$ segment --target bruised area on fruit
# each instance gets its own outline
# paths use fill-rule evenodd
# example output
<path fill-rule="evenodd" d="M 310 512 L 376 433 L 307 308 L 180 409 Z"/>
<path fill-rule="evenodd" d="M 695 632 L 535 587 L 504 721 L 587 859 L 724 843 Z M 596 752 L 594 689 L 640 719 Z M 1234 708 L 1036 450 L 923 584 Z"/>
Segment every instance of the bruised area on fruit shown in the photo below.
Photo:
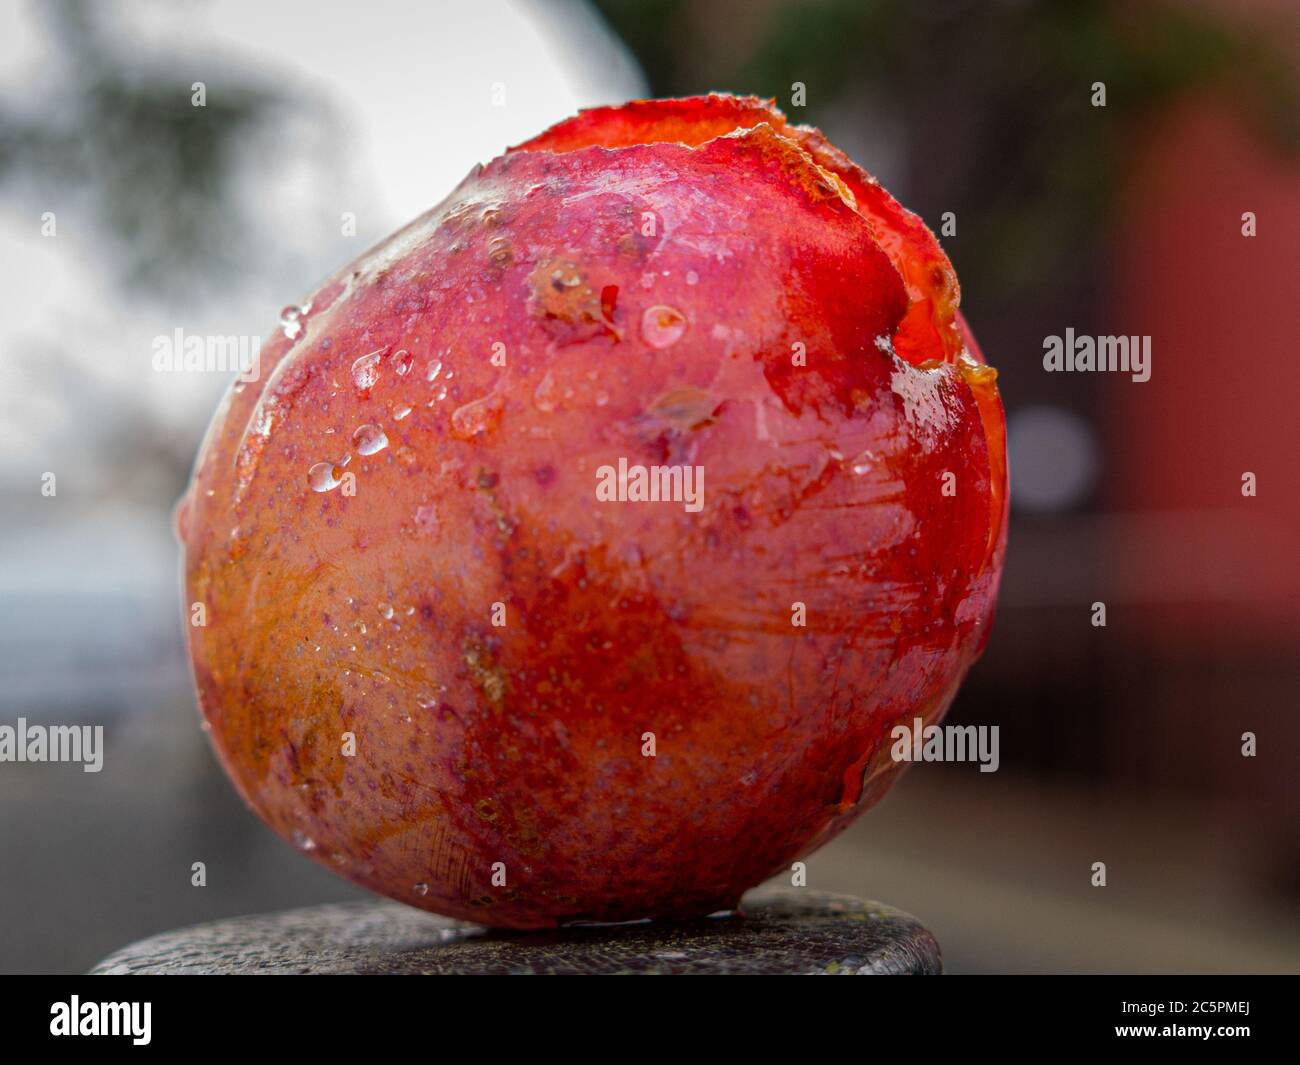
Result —
<path fill-rule="evenodd" d="M 1003 550 L 1006 479 L 1002 414 L 994 380 L 959 315 L 956 279 L 931 233 L 834 147 L 759 100 L 717 96 L 586 112 L 473 172 L 447 200 L 325 283 L 263 349 L 261 380 L 233 389 L 210 430 L 177 521 L 186 555 L 186 603 L 205 603 L 208 624 L 188 629 L 200 704 L 218 754 L 246 801 L 284 837 L 342 875 L 416 906 L 505 927 L 695 915 L 734 906 L 743 892 L 826 840 L 884 793 L 899 767 L 888 757 L 892 725 L 940 718 L 988 635 Z M 703 504 L 598 500 L 600 470 L 620 463 L 701 469 Z"/>

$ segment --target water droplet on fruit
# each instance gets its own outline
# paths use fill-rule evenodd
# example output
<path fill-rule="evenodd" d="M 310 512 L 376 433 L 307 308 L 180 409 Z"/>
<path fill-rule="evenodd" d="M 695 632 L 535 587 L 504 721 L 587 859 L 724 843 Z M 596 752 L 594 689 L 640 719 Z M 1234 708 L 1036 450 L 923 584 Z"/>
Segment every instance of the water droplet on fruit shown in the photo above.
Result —
<path fill-rule="evenodd" d="M 366 424 L 357 428 L 352 435 L 352 441 L 359 454 L 367 456 L 377 453 L 387 447 L 389 442 L 387 436 L 379 426 L 372 424 Z"/>
<path fill-rule="evenodd" d="M 413 888 L 414 893 L 420 896 L 424 896 L 428 894 L 429 886 L 427 883 L 421 882 L 414 885 Z"/>
<path fill-rule="evenodd" d="M 355 360 L 351 369 L 353 380 L 358 389 L 367 390 L 374 386 L 378 379 L 379 373 L 379 365 L 384 349 L 378 349 Z"/>
<path fill-rule="evenodd" d="M 431 382 L 437 378 L 442 369 L 442 364 L 440 360 L 435 359 L 428 364 L 426 375 L 427 380 Z"/>
<path fill-rule="evenodd" d="M 305 309 L 295 305 L 289 305 L 282 309 L 280 316 L 280 324 L 285 337 L 291 340 L 296 339 L 301 333 L 303 328 L 301 319 Z"/>
<path fill-rule="evenodd" d="M 462 440 L 470 439 L 492 428 L 499 422 L 503 404 L 500 396 L 493 394 L 463 405 L 454 411 L 451 418 L 452 433 Z"/>
<path fill-rule="evenodd" d="M 400 349 L 393 356 L 393 364 L 395 372 L 400 376 L 405 376 L 409 371 L 413 362 L 413 358 L 409 352 L 405 349 Z"/>
<path fill-rule="evenodd" d="M 550 413 L 556 409 L 558 398 L 557 394 L 558 389 L 551 372 L 548 370 L 534 390 L 533 401 L 536 408 L 543 413 Z"/>
<path fill-rule="evenodd" d="M 295 847 L 304 851 L 313 851 L 316 847 L 316 842 L 300 830 L 295 830 L 292 834 L 292 841 Z"/>
<path fill-rule="evenodd" d="M 387 619 L 391 619 L 394 614 L 394 609 L 389 603 L 380 603 L 377 608 L 381 616 Z"/>
<path fill-rule="evenodd" d="M 854 459 L 851 468 L 853 473 L 860 476 L 870 472 L 876 461 L 876 456 L 869 450 L 864 451 Z"/>
<path fill-rule="evenodd" d="M 666 348 L 679 340 L 686 330 L 686 318 L 674 308 L 664 305 L 656 305 L 646 309 L 642 317 L 641 330 L 644 340 L 652 347 L 659 349 Z"/>
<path fill-rule="evenodd" d="M 335 488 L 341 483 L 342 469 L 334 463 L 328 462 L 318 462 L 311 467 L 308 472 L 309 484 L 313 491 L 320 492 L 328 492 Z"/>
<path fill-rule="evenodd" d="M 394 419 L 398 421 L 402 420 L 408 416 L 411 412 L 412 408 L 404 405 L 396 409 L 393 413 Z"/>

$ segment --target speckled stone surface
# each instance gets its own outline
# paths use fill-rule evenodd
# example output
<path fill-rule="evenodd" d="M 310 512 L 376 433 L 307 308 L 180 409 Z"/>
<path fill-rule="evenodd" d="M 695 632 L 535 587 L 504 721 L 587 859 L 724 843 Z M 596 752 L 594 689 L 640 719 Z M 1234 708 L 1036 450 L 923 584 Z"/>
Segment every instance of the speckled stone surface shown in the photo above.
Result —
<path fill-rule="evenodd" d="M 879 903 L 807 890 L 756 890 L 745 897 L 741 915 L 718 916 L 685 923 L 639 923 L 616 926 L 574 927 L 539 933 L 502 933 L 385 901 L 327 905 L 214 922 L 150 937 L 117 951 L 93 968 L 91 974 L 721 974 L 726 973 L 867 975 L 941 973 L 941 951 L 934 937 L 911 915 Z"/>

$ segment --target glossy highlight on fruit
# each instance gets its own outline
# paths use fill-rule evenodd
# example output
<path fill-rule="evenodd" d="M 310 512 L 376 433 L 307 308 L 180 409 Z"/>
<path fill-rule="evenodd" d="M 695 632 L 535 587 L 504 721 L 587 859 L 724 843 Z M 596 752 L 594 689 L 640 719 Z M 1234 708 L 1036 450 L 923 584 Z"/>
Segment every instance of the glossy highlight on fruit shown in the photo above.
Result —
<path fill-rule="evenodd" d="M 177 520 L 185 554 L 186 604 L 203 603 L 207 622 L 187 628 L 199 702 L 219 758 L 247 803 L 281 835 L 339 874 L 414 906 L 503 927 L 692 916 L 736 906 L 741 893 L 824 843 L 883 795 L 901 767 L 889 757 L 893 724 L 940 720 L 988 635 L 1003 556 L 1007 494 L 1003 412 L 994 380 L 958 310 L 958 281 L 931 231 L 819 134 L 757 99 L 718 95 L 587 110 L 472 172 L 449 198 L 321 285 L 263 348 L 260 380 L 231 390 L 210 429 Z M 601 467 L 701 470 L 702 506 L 597 497 Z"/>

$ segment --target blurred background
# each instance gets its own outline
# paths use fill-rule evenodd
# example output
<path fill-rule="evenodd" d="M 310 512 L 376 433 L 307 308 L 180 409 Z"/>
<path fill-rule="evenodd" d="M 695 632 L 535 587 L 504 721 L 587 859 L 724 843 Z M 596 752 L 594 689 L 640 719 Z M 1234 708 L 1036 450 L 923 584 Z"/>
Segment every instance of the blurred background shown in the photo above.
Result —
<path fill-rule="evenodd" d="M 432 4 L 374 0 L 357 7 L 227 0 L 2 3 L 0 12 L 0 723 L 104 724 L 105 768 L 0 763 L 0 972 L 74 972 L 139 936 L 213 918 L 361 895 L 277 839 L 235 798 L 201 734 L 184 658 L 171 512 L 227 375 L 153 372 L 153 338 L 172 334 L 263 335 L 324 276 L 443 197 L 471 167 L 583 106 L 720 89 L 774 97 L 793 119 L 817 125 L 937 231 L 952 211 L 956 233 L 940 237 L 962 280 L 964 308 L 999 378 L 1008 413 L 1014 508 L 1007 565 L 993 638 L 948 720 L 1001 727 L 1001 771 L 981 775 L 973 764 L 918 766 L 846 834 L 809 860 L 809 886 L 878 898 L 918 914 L 942 942 L 948 971 L 1300 971 L 1300 496 L 1294 291 L 1300 268 L 1300 11 L 1292 0 L 905 2 L 901 0 L 486 0 Z M 1152 336 L 1152 378 L 1043 372 L 1043 337 L 1077 332 Z M 193 861 L 207 862 L 208 887 L 189 886 Z M 1107 887 L 1090 886 L 1094 861 L 1107 862 Z M 1241 756 L 1245 731 L 1258 735 L 1257 756 Z M 1092 603 L 1106 603 L 1107 626 L 1092 626 Z M 57 473 L 57 496 L 41 495 L 44 473 Z M 1256 474 L 1258 495 L 1242 496 L 1243 473 Z"/>

